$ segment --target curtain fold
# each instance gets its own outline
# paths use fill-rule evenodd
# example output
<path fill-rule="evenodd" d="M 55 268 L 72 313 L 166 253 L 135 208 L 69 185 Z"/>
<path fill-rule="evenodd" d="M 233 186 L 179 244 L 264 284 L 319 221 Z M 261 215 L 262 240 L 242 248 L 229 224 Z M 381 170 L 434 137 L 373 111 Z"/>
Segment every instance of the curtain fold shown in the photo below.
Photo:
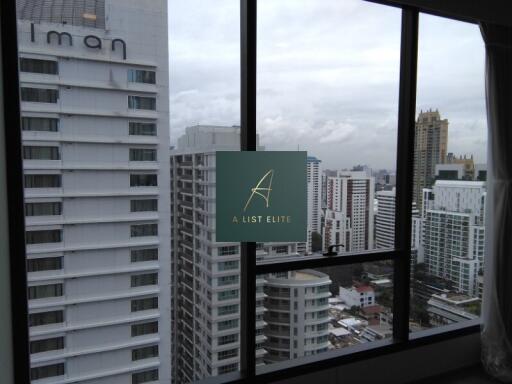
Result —
<path fill-rule="evenodd" d="M 489 150 L 488 155 L 486 223 L 486 252 L 484 272 L 484 278 L 482 342 L 482 362 L 488 373 L 504 382 L 512 382 L 512 28 L 485 23 L 481 23 L 480 27 L 486 47 L 486 94 Z"/>

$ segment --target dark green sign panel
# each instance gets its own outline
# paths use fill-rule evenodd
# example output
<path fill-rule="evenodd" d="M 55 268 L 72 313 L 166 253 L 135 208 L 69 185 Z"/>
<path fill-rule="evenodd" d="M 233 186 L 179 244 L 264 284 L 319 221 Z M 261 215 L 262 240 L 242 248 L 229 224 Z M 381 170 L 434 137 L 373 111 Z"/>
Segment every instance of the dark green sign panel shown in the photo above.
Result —
<path fill-rule="evenodd" d="M 281 241 L 306 242 L 307 214 L 307 185 L 306 152 L 263 151 L 257 152 L 218 151 L 216 155 L 216 242 L 237 242 L 241 241 L 262 242 L 277 242 Z"/>

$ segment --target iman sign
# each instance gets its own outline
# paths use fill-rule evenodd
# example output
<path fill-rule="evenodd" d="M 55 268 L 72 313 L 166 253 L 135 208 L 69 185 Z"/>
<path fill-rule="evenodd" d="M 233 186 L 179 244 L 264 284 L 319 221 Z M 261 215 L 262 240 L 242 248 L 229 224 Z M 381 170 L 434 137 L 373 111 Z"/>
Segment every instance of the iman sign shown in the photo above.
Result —
<path fill-rule="evenodd" d="M 306 152 L 263 151 L 257 152 L 218 151 L 216 155 L 216 242 L 237 242 L 241 241 L 260 242 L 305 242 L 307 223 L 307 183 Z"/>

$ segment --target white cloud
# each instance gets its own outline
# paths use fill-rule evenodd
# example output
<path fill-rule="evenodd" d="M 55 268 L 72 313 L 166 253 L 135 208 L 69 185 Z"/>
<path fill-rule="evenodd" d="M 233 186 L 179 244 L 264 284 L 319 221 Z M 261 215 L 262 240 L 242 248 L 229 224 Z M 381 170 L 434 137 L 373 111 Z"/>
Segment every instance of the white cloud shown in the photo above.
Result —
<path fill-rule="evenodd" d="M 341 168 L 365 162 L 376 168 L 395 166 L 400 38 L 400 9 L 356 0 L 259 0 L 258 30 L 258 132 L 263 145 L 270 149 L 306 149 L 323 160 L 326 167 Z M 175 142 L 186 126 L 197 124 L 234 125 L 240 122 L 239 0 L 170 0 L 171 118 L 171 141 Z M 485 110 L 483 80 L 484 49 L 478 26 L 422 15 L 420 21 L 417 109 L 439 108 L 443 118 L 450 120 L 449 150 L 458 153 L 473 153 L 478 161 L 485 161 Z"/>

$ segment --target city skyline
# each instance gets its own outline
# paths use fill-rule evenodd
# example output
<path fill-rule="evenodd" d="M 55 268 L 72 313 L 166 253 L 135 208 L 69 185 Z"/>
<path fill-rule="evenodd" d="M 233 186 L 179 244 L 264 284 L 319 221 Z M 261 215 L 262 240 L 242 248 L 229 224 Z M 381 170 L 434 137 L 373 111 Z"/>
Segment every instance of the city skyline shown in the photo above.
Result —
<path fill-rule="evenodd" d="M 259 1 L 258 72 L 258 129 L 262 146 L 274 150 L 307 150 L 310 155 L 317 156 L 321 154 L 324 168 L 339 169 L 362 163 L 374 168 L 394 169 L 396 152 L 396 125 L 398 86 L 400 13 L 398 9 L 362 2 L 304 1 L 299 9 L 288 0 L 277 3 Z M 237 1 L 219 1 L 213 6 L 170 1 L 170 29 L 171 91 L 171 145 L 183 132 L 185 127 L 198 124 L 239 125 L 239 10 Z M 476 163 L 486 163 L 486 131 L 484 89 L 484 48 L 478 28 L 471 24 L 456 22 L 422 14 L 420 18 L 420 33 L 418 67 L 417 116 L 421 110 L 438 109 L 450 122 L 449 146 L 455 154 L 473 153 Z M 351 20 L 369 20 L 363 26 Z M 308 30 L 301 28 L 307 20 Z M 342 40 L 338 36 L 350 36 Z"/>

